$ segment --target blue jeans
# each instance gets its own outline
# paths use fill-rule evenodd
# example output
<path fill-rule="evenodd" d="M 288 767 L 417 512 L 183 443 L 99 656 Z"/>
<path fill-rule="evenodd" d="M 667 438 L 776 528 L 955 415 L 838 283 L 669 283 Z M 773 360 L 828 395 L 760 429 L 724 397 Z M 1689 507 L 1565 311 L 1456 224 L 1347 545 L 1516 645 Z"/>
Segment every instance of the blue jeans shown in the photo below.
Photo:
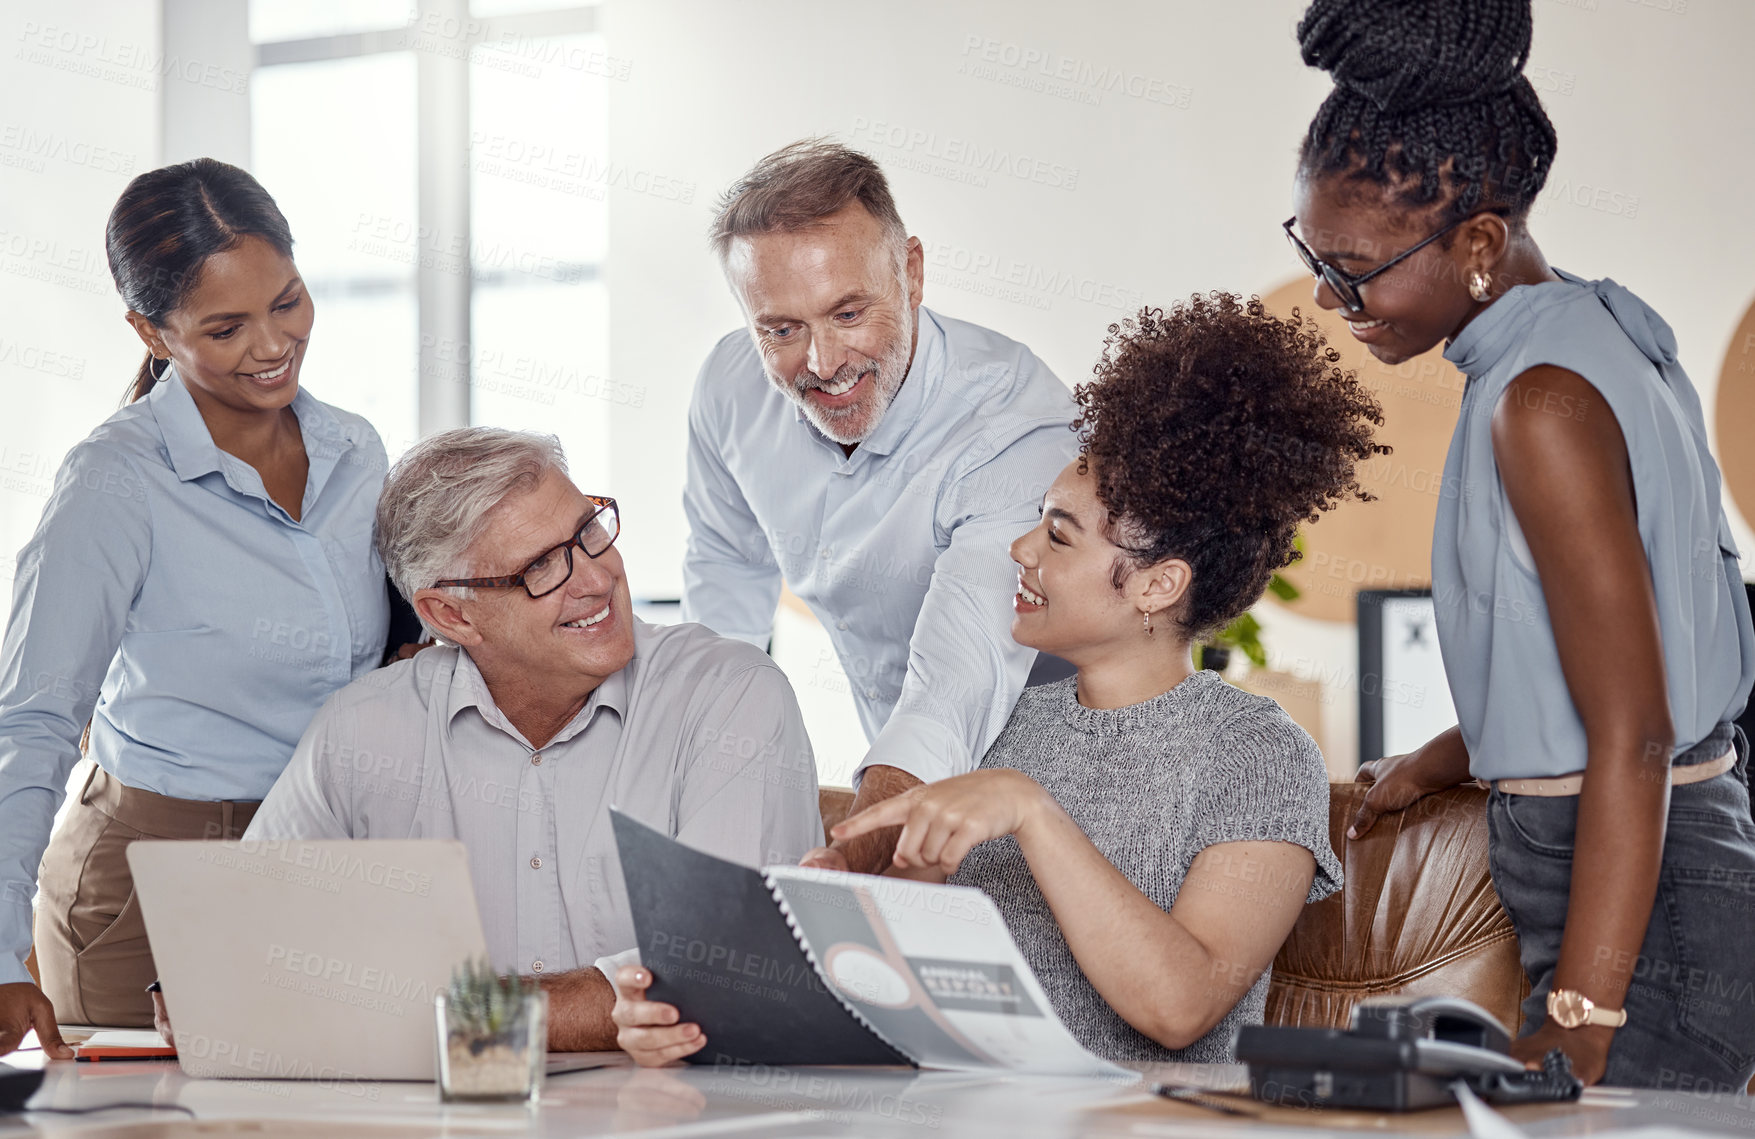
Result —
<path fill-rule="evenodd" d="M 1715 778 L 1672 788 L 1658 892 L 1626 999 L 1627 1021 L 1613 1036 L 1604 1083 L 1621 1086 L 1742 1091 L 1755 1073 L 1755 836 L 1747 780 L 1747 751 L 1735 768 Z M 1488 803 L 1490 869 L 1495 888 L 1518 934 L 1521 960 L 1533 988 L 1523 1007 L 1525 1036 L 1542 1026 L 1559 953 L 1569 897 L 1578 797 L 1517 796 L 1493 790 Z"/>

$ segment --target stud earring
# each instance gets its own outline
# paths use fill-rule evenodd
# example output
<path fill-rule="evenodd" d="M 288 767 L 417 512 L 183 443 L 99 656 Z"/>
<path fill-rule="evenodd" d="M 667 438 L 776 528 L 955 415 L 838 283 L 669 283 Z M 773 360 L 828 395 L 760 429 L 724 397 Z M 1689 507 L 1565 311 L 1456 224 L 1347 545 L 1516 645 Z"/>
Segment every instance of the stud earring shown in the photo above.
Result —
<path fill-rule="evenodd" d="M 1152 615 L 1150 611 L 1143 611 L 1144 623 L 1144 630 L 1147 636 L 1151 636 L 1154 632 L 1151 619 Z"/>
<path fill-rule="evenodd" d="M 1468 290 L 1472 298 L 1478 302 L 1485 303 L 1491 299 L 1490 284 L 1490 279 L 1486 273 L 1477 268 L 1469 270 L 1468 281 Z"/>

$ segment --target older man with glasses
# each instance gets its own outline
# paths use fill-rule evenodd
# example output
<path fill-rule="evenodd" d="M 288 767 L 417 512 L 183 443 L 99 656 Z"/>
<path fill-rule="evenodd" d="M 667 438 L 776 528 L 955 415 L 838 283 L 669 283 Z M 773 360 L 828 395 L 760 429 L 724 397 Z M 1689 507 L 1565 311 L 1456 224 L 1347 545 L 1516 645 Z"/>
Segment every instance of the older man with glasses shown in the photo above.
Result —
<path fill-rule="evenodd" d="M 609 973 L 631 957 L 635 936 L 608 818 L 610 804 L 698 849 L 747 864 L 794 862 L 822 839 L 814 761 L 793 692 L 783 674 L 761 651 L 696 625 L 654 626 L 635 619 L 617 541 L 621 519 L 614 499 L 582 494 L 570 481 L 558 441 L 548 436 L 476 427 L 438 434 L 416 446 L 390 472 L 377 511 L 377 547 L 396 585 L 442 644 L 342 688 L 319 712 L 246 834 L 247 838 L 458 838 L 465 843 L 491 956 L 498 970 L 535 976 L 550 993 L 552 1050 L 614 1049 Z"/>

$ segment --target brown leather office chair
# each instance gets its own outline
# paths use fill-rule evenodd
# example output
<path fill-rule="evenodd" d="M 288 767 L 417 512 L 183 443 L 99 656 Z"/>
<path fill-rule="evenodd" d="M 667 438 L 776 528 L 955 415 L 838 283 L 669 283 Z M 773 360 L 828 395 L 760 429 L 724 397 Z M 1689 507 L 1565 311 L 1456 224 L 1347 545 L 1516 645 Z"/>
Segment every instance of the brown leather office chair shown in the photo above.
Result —
<path fill-rule="evenodd" d="M 1515 932 L 1491 885 L 1487 857 L 1486 791 L 1471 786 L 1458 787 L 1424 799 L 1400 814 L 1383 816 L 1361 840 L 1349 842 L 1345 832 L 1368 787 L 1349 783 L 1330 786 L 1330 837 L 1345 874 L 1343 891 L 1305 908 L 1275 960 L 1265 1015 L 1267 1024 L 1346 1027 L 1354 1004 L 1366 996 L 1394 993 L 1454 995 L 1469 999 L 1492 1013 L 1515 1034 L 1521 1024 L 1520 1003 L 1530 988 L 1519 961 Z"/>
<path fill-rule="evenodd" d="M 854 799 L 854 791 L 848 788 L 822 787 L 819 791 L 819 805 L 826 843 L 828 830 L 848 816 Z"/>

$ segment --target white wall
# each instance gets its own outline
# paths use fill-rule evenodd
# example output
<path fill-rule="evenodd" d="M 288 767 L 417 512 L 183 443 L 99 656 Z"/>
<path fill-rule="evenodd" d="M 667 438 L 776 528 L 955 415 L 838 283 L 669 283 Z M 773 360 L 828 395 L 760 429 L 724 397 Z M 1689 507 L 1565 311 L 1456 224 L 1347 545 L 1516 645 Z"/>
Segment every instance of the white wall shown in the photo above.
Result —
<path fill-rule="evenodd" d="M 123 308 L 108 275 L 102 236 L 108 213 L 129 178 L 158 164 L 160 99 L 164 84 L 184 81 L 162 76 L 158 6 L 133 0 L 32 0 L 0 7 L 0 215 L 0 585 L 9 601 L 15 554 L 33 530 L 64 453 L 116 408 L 145 350 L 122 318 Z"/>
<path fill-rule="evenodd" d="M 612 373 L 650 393 L 640 410 L 617 410 L 616 490 L 634 518 L 662 520 L 667 542 L 644 541 L 629 565 L 643 591 L 661 594 L 679 587 L 685 406 L 695 372 L 709 345 L 740 320 L 702 238 L 716 193 L 761 154 L 805 134 L 834 134 L 884 161 L 906 222 L 928 247 L 927 304 L 1025 340 L 1070 384 L 1088 375 L 1108 324 L 1141 299 L 1160 303 L 1204 289 L 1267 292 L 1300 272 L 1282 236 L 1297 143 L 1329 82 L 1301 64 L 1292 34 L 1303 0 L 1121 0 L 1079 5 L 1043 0 L 892 0 L 880 8 L 775 0 L 606 0 L 610 50 L 632 61 L 628 79 L 611 93 L 611 150 L 620 163 L 697 184 L 691 205 L 624 191 L 611 202 Z M 1755 39 L 1755 5 L 1743 0 L 1537 0 L 1532 72 L 1561 138 L 1559 159 L 1532 228 L 1554 263 L 1587 276 L 1612 276 L 1639 292 L 1672 322 L 1707 407 L 1732 330 L 1755 294 L 1755 214 L 1746 207 L 1755 168 L 1745 117 L 1755 102 L 1755 73 L 1740 56 Z M 1329 662 L 1328 676 L 1353 676 L 1354 632 L 1279 609 L 1267 618 L 1267 639 L 1277 658 Z M 1324 745 L 1333 753 L 1352 754 L 1356 712 L 1352 692 L 1330 692 Z M 973 167 L 971 152 L 998 152 L 1043 181 Z M 1038 91 L 1041 68 L 1074 76 Z"/>

